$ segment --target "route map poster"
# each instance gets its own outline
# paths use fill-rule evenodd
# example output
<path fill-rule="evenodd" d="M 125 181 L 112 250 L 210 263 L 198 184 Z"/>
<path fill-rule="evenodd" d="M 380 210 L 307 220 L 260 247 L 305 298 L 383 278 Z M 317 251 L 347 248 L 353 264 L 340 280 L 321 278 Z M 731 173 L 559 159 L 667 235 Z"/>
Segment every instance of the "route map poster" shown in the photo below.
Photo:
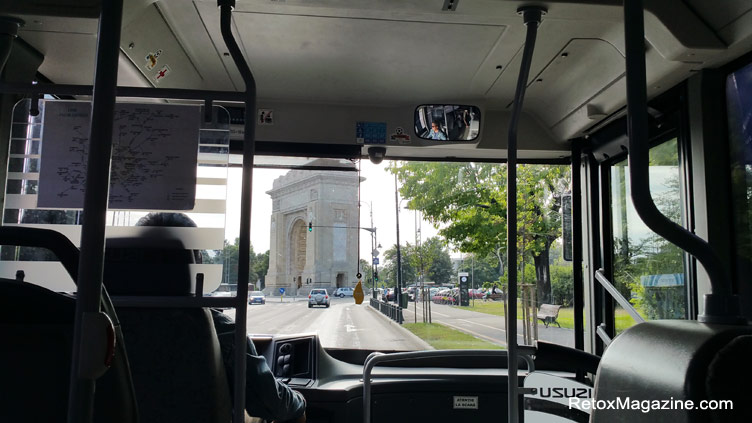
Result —
<path fill-rule="evenodd" d="M 113 146 L 109 201 L 109 209 L 171 210 L 192 210 L 195 202 L 197 162 L 200 122 L 200 110 L 198 106 L 185 105 L 121 103 L 116 105 L 113 126 Z M 39 188 L 37 202 L 37 208 L 79 209 L 83 207 L 89 139 L 91 104 L 87 102 L 69 101 L 48 101 L 45 105 L 42 132 L 42 145 Z"/>

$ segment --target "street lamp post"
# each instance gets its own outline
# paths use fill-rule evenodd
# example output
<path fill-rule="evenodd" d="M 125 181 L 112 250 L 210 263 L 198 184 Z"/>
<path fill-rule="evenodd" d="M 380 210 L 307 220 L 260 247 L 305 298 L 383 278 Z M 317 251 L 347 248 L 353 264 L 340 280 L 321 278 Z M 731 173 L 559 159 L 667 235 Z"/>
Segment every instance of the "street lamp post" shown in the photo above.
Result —
<path fill-rule="evenodd" d="M 372 296 L 376 288 L 375 284 L 375 280 L 377 272 L 377 266 L 374 259 L 378 256 L 374 253 L 377 251 L 376 236 L 376 229 L 373 224 L 372 204 L 362 201 L 358 203 L 367 205 L 369 207 L 370 221 L 370 228 L 360 228 L 370 232 L 372 241 L 371 246 L 371 252 L 372 260 L 371 265 L 372 273 L 371 277 L 372 283 Z"/>
<path fill-rule="evenodd" d="M 401 268 L 401 260 L 400 241 L 399 236 L 400 232 L 399 227 L 399 208 L 400 202 L 398 196 L 397 176 L 395 172 L 394 176 L 395 182 L 395 194 L 396 216 L 396 230 L 397 264 L 397 278 L 395 293 L 395 302 L 400 305 L 399 299 L 402 293 L 401 289 L 402 285 Z"/>

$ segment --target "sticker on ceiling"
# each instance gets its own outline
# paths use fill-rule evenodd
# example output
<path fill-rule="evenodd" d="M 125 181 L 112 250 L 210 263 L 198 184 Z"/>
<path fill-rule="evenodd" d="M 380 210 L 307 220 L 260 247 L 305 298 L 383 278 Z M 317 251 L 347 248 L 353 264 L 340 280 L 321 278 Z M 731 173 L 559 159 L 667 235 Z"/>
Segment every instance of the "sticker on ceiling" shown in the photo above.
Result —
<path fill-rule="evenodd" d="M 155 52 L 149 52 L 145 58 L 146 62 L 145 66 L 147 70 L 151 71 L 157 64 L 158 60 L 162 53 L 162 49 L 159 49 Z"/>
<path fill-rule="evenodd" d="M 390 141 L 393 143 L 401 144 L 403 145 L 411 143 L 411 139 L 410 135 L 406 134 L 402 127 L 397 127 L 394 133 L 390 135 Z"/>
<path fill-rule="evenodd" d="M 156 83 L 160 83 L 164 78 L 168 76 L 171 70 L 170 70 L 169 66 L 165 65 L 156 73 L 155 77 L 155 81 Z"/>
<path fill-rule="evenodd" d="M 386 123 L 382 122 L 356 122 L 356 142 L 359 144 L 386 144 Z"/>
<path fill-rule="evenodd" d="M 261 125 L 273 125 L 274 123 L 274 119 L 273 110 L 271 109 L 258 109 L 258 124 Z"/>

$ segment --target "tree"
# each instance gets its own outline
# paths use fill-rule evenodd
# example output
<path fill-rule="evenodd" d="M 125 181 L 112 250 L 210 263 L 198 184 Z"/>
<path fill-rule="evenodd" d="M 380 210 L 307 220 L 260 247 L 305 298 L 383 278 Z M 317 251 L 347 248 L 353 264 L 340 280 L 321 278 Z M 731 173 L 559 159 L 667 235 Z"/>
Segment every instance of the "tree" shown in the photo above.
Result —
<path fill-rule="evenodd" d="M 270 250 L 265 251 L 267 252 L 256 255 L 252 268 L 255 278 L 252 282 L 259 280 L 260 284 L 259 288 L 265 287 L 265 277 L 268 272 L 269 264 L 269 256 Z"/>
<path fill-rule="evenodd" d="M 476 253 L 481 256 L 496 255 L 500 269 L 499 276 L 503 276 L 503 253 L 506 249 L 506 165 L 484 164 L 408 162 L 399 163 L 389 169 L 403 182 L 399 192 L 406 198 L 410 209 L 421 210 L 428 221 L 441 228 L 438 233 L 463 252 Z M 561 234 L 559 207 L 562 194 L 569 189 L 569 168 L 565 166 L 543 165 L 518 165 L 517 204 L 519 254 L 515 261 L 519 269 L 523 269 L 526 255 L 531 257 L 535 266 L 535 277 L 537 284 L 537 297 L 541 303 L 550 301 L 551 285 L 549 252 L 552 244 Z M 520 272 L 520 282 L 525 281 L 524 272 Z"/>
<path fill-rule="evenodd" d="M 222 283 L 233 285 L 237 285 L 239 258 L 239 238 L 236 237 L 232 245 L 225 239 L 223 249 L 214 256 L 212 262 L 218 264 L 223 264 Z M 255 283 L 260 276 L 265 276 L 268 265 L 268 251 L 258 256 L 254 253 L 252 245 L 249 252 L 249 283 Z M 263 263 L 257 264 L 260 259 Z M 264 271 L 261 274 L 257 271 Z"/>
<path fill-rule="evenodd" d="M 454 275 L 454 271 L 450 255 L 443 241 L 437 237 L 432 237 L 425 241 L 421 246 L 424 254 L 430 257 L 431 264 L 426 273 L 429 280 L 441 285 L 445 285 L 451 282 Z"/>
<path fill-rule="evenodd" d="M 458 269 L 459 272 L 466 272 L 472 275 L 474 287 L 480 287 L 487 282 L 493 283 L 499 281 L 499 273 L 496 256 L 490 255 L 484 257 L 474 254 L 469 256 L 465 256 Z"/>
<path fill-rule="evenodd" d="M 443 241 L 437 237 L 431 237 L 418 247 L 409 243 L 400 246 L 400 252 L 402 267 L 402 279 L 404 286 L 419 282 L 419 276 L 422 270 L 425 276 L 424 280 L 433 281 L 439 284 L 447 284 L 451 282 L 454 272 L 450 256 Z M 397 261 L 396 244 L 384 252 L 385 264 L 383 269 L 388 279 L 388 286 L 395 286 L 397 278 Z"/>

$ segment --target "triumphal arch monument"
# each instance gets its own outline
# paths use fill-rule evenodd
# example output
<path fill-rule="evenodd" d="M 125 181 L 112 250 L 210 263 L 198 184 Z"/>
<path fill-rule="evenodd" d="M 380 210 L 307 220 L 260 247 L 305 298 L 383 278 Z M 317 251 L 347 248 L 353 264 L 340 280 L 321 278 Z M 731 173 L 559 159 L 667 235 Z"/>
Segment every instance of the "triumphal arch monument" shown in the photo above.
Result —
<path fill-rule="evenodd" d="M 307 165 L 318 167 L 342 167 L 343 171 L 333 170 L 292 170 L 274 181 L 272 189 L 266 192 L 272 199 L 269 269 L 265 279 L 267 294 L 279 295 L 279 288 L 285 288 L 285 295 L 306 295 L 312 288 L 327 288 L 330 294 L 338 287 L 354 286 L 356 281 L 358 250 L 358 190 L 359 178 L 353 164 L 331 159 L 317 159 Z"/>

